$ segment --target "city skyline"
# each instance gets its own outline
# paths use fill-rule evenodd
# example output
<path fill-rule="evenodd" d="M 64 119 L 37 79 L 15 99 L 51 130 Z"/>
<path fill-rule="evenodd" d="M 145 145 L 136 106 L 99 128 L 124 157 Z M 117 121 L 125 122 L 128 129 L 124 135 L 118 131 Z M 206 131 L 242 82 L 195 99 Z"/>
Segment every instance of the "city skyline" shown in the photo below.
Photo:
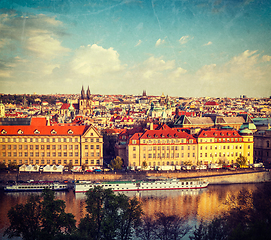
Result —
<path fill-rule="evenodd" d="M 166 95 L 190 97 L 237 97 L 244 94 L 250 97 L 269 97 L 271 93 L 270 81 L 271 71 L 270 25 L 271 21 L 270 11 L 271 3 L 263 0 L 244 0 L 232 1 L 228 0 L 192 1 L 114 1 L 34 1 L 4 0 L 0 4 L 0 92 L 15 94 L 29 93 L 48 94 L 59 92 L 76 94 L 80 92 L 82 85 L 94 94 L 141 94 L 144 89 L 150 95 L 160 95 L 163 91 Z"/>

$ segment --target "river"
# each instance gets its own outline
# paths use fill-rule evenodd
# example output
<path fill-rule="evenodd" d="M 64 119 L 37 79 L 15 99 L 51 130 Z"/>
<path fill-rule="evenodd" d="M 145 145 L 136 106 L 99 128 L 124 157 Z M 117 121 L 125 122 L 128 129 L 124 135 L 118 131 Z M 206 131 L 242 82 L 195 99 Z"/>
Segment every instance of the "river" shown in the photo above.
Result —
<path fill-rule="evenodd" d="M 208 221 L 223 212 L 226 208 L 225 202 L 228 196 L 232 194 L 236 195 L 243 188 L 253 191 L 261 184 L 234 184 L 230 185 L 209 185 L 207 189 L 188 190 L 182 191 L 184 190 L 149 191 L 135 192 L 122 192 L 130 197 L 136 196 L 142 203 L 144 213 L 148 216 L 153 216 L 158 210 L 167 214 L 176 214 L 185 217 L 190 225 L 193 226 L 202 219 Z M 28 196 L 32 193 L 7 193 L 0 190 L 0 239 L 3 238 L 4 229 L 8 227 L 9 223 L 7 215 L 9 209 L 17 204 L 25 203 Z M 65 201 L 66 203 L 66 212 L 72 213 L 74 215 L 77 222 L 83 217 L 86 212 L 85 209 L 85 197 L 84 193 L 74 193 L 72 190 L 67 192 L 56 192 L 56 197 Z"/>

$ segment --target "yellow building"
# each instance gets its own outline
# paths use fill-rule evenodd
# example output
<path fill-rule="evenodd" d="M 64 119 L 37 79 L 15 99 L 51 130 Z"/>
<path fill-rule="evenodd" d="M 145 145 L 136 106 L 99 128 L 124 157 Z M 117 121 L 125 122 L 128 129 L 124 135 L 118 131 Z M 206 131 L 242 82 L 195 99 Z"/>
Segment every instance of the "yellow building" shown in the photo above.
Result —
<path fill-rule="evenodd" d="M 48 164 L 50 165 L 55 164 L 64 165 L 71 163 L 74 165 L 80 165 L 85 164 L 91 166 L 103 166 L 103 139 L 99 132 L 92 126 L 59 125 L 47 126 L 45 118 L 31 118 L 31 125 L 18 125 L 0 126 L 0 161 L 7 164 L 12 162 L 19 165 L 24 164 L 34 164 L 43 165 Z"/>
<path fill-rule="evenodd" d="M 142 166 L 144 161 L 149 166 L 183 165 L 189 163 L 193 165 L 197 165 L 215 163 L 220 163 L 231 164 L 235 163 L 237 158 L 241 155 L 247 158 L 247 164 L 253 163 L 253 135 L 251 131 L 247 129 L 239 131 L 231 129 L 216 129 L 212 128 L 207 130 L 202 130 L 198 133 L 192 135 L 181 129 L 171 129 L 165 125 L 160 130 L 147 130 L 142 133 L 136 133 L 131 136 L 128 141 L 128 144 L 120 145 L 124 148 L 122 152 L 126 155 L 123 159 L 127 159 L 124 163 L 128 166 Z"/>
<path fill-rule="evenodd" d="M 132 136 L 129 140 L 127 150 L 128 162 L 127 166 L 142 166 L 144 161 L 149 166 L 157 166 L 178 165 L 182 165 L 188 162 L 192 164 L 196 164 L 197 156 L 197 143 L 195 138 L 191 135 L 185 132 L 180 131 L 172 129 L 164 125 L 162 129 L 156 130 L 147 130 L 143 133 L 137 133 Z"/>
<path fill-rule="evenodd" d="M 235 163 L 237 158 L 241 155 L 247 158 L 249 164 L 253 163 L 253 135 L 251 131 L 246 129 L 239 132 L 235 130 L 231 130 L 225 129 L 221 130 L 213 129 L 207 130 L 202 130 L 197 137 L 198 147 L 198 164 L 206 164 L 224 162 L 222 163 L 230 164 Z"/>

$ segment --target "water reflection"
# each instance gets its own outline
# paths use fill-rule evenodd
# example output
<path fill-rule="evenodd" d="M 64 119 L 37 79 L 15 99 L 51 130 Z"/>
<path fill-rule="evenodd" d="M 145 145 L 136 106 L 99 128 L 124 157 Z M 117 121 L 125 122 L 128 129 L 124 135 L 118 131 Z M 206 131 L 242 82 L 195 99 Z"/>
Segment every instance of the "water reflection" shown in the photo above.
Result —
<path fill-rule="evenodd" d="M 233 185 L 210 185 L 207 189 L 181 190 L 150 191 L 132 192 L 121 192 L 130 197 L 137 197 L 142 203 L 144 213 L 148 216 L 152 216 L 159 211 L 169 214 L 175 214 L 186 217 L 190 221 L 195 222 L 201 219 L 208 220 L 221 213 L 225 208 L 225 200 L 229 194 L 237 194 L 242 188 L 246 188 L 248 190 L 255 190 L 257 186 L 256 184 L 237 184 Z M 17 204 L 24 203 L 26 202 L 27 198 L 31 193 L 8 193 L 0 192 L 0 239 L 4 230 L 8 225 L 7 213 L 9 209 Z M 84 193 L 75 193 L 72 191 L 67 192 L 56 192 L 56 197 L 65 201 L 66 203 L 66 212 L 74 213 L 77 223 L 86 214 L 85 205 L 85 201 L 86 197 Z M 32 193 L 35 194 L 41 194 L 39 193 Z"/>

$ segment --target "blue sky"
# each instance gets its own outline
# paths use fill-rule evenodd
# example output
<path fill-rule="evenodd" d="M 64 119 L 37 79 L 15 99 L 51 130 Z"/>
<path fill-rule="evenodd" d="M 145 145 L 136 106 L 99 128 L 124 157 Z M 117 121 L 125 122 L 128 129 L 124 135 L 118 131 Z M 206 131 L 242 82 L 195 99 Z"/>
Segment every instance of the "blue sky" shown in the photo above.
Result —
<path fill-rule="evenodd" d="M 93 94 L 141 94 L 145 89 L 149 95 L 160 95 L 164 93 L 171 96 L 194 97 L 208 96 L 213 97 L 237 97 L 241 95 L 252 97 L 271 97 L 271 2 L 264 0 L 197 0 L 159 1 L 143 0 L 139 1 L 125 0 L 98 1 L 82 0 L 1 0 L 0 5 L 0 93 L 36 93 L 40 94 L 57 93 L 79 93 L 82 86 L 89 86 Z"/>

